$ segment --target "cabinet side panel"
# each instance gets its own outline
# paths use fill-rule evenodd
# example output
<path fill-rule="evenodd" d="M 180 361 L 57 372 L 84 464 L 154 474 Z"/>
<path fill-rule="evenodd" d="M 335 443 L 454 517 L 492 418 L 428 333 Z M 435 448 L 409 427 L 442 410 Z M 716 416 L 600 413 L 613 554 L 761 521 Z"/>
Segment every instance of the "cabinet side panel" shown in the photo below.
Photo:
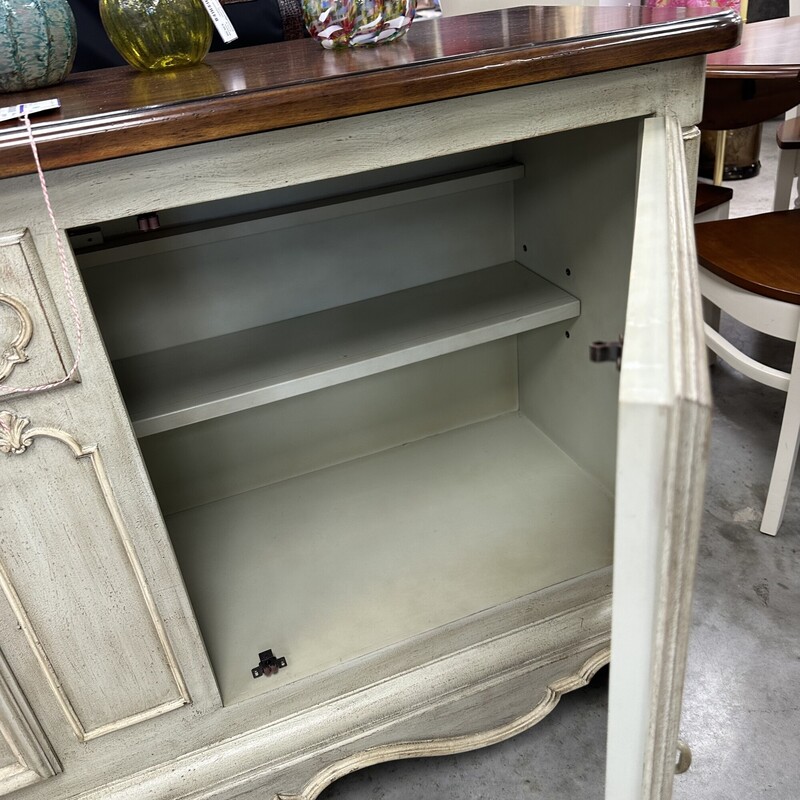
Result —
<path fill-rule="evenodd" d="M 42 671 L 42 682 L 49 684 L 66 719 L 79 739 L 89 739 L 179 706 L 188 699 L 142 576 L 95 445 L 82 448 L 68 435 L 56 429 L 28 428 L 26 418 L 3 413 L 0 466 L 4 490 L 0 499 L 0 576 L 2 587 Z"/>
<path fill-rule="evenodd" d="M 555 442 L 611 491 L 614 485 L 619 374 L 613 365 L 592 365 L 589 361 L 589 344 L 596 340 L 616 340 L 623 331 L 634 222 L 639 128 L 639 120 L 626 121 L 547 137 L 519 145 L 515 155 L 526 164 L 526 177 L 515 184 L 516 259 L 581 300 L 581 316 L 574 320 L 520 336 L 520 408 Z"/>

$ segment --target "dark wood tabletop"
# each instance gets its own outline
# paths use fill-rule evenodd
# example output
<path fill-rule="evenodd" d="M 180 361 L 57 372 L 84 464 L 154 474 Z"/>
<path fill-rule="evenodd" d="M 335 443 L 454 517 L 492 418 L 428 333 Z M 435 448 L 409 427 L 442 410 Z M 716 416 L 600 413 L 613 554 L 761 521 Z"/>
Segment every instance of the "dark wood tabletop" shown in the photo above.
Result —
<path fill-rule="evenodd" d="M 795 78 L 800 72 L 800 16 L 796 16 L 747 24 L 743 27 L 740 45 L 733 48 L 710 55 L 707 62 L 707 76 L 713 79 L 738 78 Z"/>
<path fill-rule="evenodd" d="M 0 106 L 58 97 L 62 108 L 32 119 L 44 166 L 51 169 L 432 101 L 706 53 L 736 45 L 741 28 L 736 13 L 709 9 L 654 9 L 639 7 L 526 7 L 415 23 L 404 40 L 379 47 L 330 52 L 308 39 L 210 54 L 202 66 L 162 73 L 139 73 L 127 67 L 74 74 L 62 85 L 1 97 Z M 35 171 L 25 131 L 19 120 L 0 123 L 0 178 Z"/>
<path fill-rule="evenodd" d="M 755 124 L 779 115 L 800 103 L 800 17 L 791 17 L 747 24 L 743 28 L 741 42 L 737 47 L 710 55 L 707 62 L 707 82 L 702 127 L 711 130 L 733 129 Z"/>

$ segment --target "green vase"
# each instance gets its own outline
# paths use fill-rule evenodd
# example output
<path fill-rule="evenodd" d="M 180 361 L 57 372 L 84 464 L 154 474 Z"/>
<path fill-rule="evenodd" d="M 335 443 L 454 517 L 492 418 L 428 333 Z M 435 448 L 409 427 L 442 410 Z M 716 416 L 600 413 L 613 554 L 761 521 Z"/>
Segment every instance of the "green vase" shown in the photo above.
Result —
<path fill-rule="evenodd" d="M 209 49 L 213 33 L 212 22 L 201 0 L 100 0 L 100 14 L 103 25 L 113 45 L 127 62 L 139 70 L 161 70 L 192 65 L 202 61 Z"/>
<path fill-rule="evenodd" d="M 0 0 L 0 92 L 15 92 L 59 83 L 65 79 L 71 69 L 77 45 L 75 21 L 67 0 Z"/>

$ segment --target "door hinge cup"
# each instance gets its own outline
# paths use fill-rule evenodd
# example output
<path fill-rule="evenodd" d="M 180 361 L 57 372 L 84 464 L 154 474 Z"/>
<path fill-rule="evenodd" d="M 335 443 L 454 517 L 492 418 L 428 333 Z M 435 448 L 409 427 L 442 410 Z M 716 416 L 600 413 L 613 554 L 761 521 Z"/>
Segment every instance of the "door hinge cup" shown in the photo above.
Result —
<path fill-rule="evenodd" d="M 623 342 L 622 337 L 617 341 L 596 341 L 591 343 L 589 348 L 590 352 L 590 360 L 594 362 L 608 362 L 612 361 L 616 363 L 618 370 L 621 366 L 621 361 L 623 349 Z"/>

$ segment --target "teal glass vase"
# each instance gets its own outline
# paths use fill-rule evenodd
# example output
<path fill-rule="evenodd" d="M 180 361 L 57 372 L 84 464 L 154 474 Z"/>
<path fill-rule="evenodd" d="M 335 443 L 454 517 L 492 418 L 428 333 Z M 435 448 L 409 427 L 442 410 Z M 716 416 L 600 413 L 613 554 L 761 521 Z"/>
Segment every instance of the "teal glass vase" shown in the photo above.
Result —
<path fill-rule="evenodd" d="M 67 0 L 0 0 L 0 92 L 13 92 L 57 84 L 64 80 L 71 70 L 75 55 L 77 44 L 75 21 Z"/>

